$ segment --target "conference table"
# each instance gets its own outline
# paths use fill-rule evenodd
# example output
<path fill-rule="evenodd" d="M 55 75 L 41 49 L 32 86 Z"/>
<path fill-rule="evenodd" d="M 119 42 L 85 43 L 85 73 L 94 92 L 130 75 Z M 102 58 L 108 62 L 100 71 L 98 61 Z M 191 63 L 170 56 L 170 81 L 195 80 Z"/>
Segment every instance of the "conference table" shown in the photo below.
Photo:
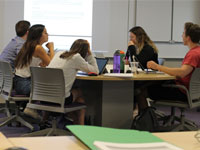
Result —
<path fill-rule="evenodd" d="M 76 80 L 76 84 L 81 88 L 87 105 L 86 112 L 86 117 L 89 122 L 93 125 L 108 127 L 117 128 L 130 128 L 131 126 L 133 111 L 134 88 L 134 81 L 147 81 L 170 80 L 174 80 L 176 77 L 161 73 L 140 73 L 138 74 L 134 74 L 130 77 L 115 77 L 103 75 L 95 76 L 89 76 L 77 75 Z"/>
<path fill-rule="evenodd" d="M 63 150 L 88 150 L 88 147 L 87 147 L 81 142 L 76 138 L 73 136 L 66 136 L 46 137 L 23 137 L 11 138 L 7 138 L 2 134 L 0 132 L 0 150 L 4 150 L 7 148 L 15 146 L 18 147 L 23 147 L 29 150 L 56 150 L 54 149 Z M 200 150 L 200 141 L 199 143 L 195 137 L 196 131 L 191 131 L 189 132 L 172 132 L 158 133 L 154 133 L 152 134 L 156 136 L 171 144 L 172 144 L 185 150 Z"/>

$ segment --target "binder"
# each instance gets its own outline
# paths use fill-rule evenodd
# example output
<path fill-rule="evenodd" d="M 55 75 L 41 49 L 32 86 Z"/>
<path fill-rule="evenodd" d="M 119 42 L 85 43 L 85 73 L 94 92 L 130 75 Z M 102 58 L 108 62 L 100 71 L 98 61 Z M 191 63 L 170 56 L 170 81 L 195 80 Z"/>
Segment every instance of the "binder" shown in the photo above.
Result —
<path fill-rule="evenodd" d="M 70 126 L 66 126 L 73 134 L 87 146 L 91 149 L 94 150 L 98 148 L 93 143 L 97 141 L 111 143 L 128 144 L 133 143 L 142 144 L 149 143 L 147 144 L 154 143 L 158 143 L 162 144 L 164 141 L 161 139 L 155 136 L 149 132 L 144 131 L 140 131 L 127 129 L 118 129 L 102 127 L 81 125 L 68 125 Z"/>

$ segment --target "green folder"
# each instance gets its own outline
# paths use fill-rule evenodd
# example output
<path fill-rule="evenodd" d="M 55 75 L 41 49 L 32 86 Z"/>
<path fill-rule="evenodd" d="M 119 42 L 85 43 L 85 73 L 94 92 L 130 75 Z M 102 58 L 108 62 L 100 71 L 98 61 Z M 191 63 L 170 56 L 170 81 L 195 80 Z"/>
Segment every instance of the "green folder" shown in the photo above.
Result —
<path fill-rule="evenodd" d="M 102 127 L 91 126 L 81 125 L 70 125 L 66 126 L 71 132 L 87 146 L 91 149 L 93 150 L 98 149 L 93 145 L 94 141 L 110 142 L 117 143 L 148 143 L 159 142 L 163 142 L 163 140 L 155 136 L 150 133 L 145 131 L 141 131 L 126 129 L 118 129 Z"/>

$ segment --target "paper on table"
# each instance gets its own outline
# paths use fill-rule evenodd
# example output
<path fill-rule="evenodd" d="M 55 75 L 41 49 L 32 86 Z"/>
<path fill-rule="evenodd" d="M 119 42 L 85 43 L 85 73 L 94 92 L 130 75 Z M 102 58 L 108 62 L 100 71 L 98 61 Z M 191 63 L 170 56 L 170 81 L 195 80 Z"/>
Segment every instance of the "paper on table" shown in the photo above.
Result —
<path fill-rule="evenodd" d="M 182 149 L 168 143 L 164 142 L 147 143 L 128 143 L 124 144 L 118 143 L 113 143 L 107 142 L 95 141 L 94 144 L 99 150 L 182 150 Z"/>
<path fill-rule="evenodd" d="M 147 73 L 149 73 L 162 74 L 166 74 L 163 72 L 150 69 L 145 69 L 143 70 Z"/>
<path fill-rule="evenodd" d="M 133 73 L 105 73 L 104 76 L 118 77 L 126 77 L 130 78 L 133 77 Z"/>

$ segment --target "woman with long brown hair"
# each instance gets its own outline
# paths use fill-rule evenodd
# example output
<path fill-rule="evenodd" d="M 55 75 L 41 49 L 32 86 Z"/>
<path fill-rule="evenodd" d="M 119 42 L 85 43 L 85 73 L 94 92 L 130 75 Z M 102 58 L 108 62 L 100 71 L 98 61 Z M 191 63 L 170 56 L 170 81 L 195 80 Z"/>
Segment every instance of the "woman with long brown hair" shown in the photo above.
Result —
<path fill-rule="evenodd" d="M 129 30 L 130 40 L 128 43 L 128 49 L 126 53 L 126 59 L 128 58 L 132 61 L 138 61 L 140 66 L 142 69 L 146 69 L 147 67 L 147 62 L 152 60 L 153 61 L 157 63 L 158 63 L 158 49 L 149 37 L 143 28 L 139 26 L 135 26 Z M 143 89 L 145 87 L 149 84 L 151 84 L 151 82 L 147 81 L 137 81 L 134 83 L 135 89 L 134 96 L 134 100 L 133 117 L 135 117 L 138 113 L 138 104 L 137 99 L 138 101 L 138 95 Z"/>
<path fill-rule="evenodd" d="M 77 102 L 84 103 L 84 100 L 80 89 L 72 87 L 74 82 L 76 78 L 77 71 L 80 70 L 88 73 L 91 72 L 98 74 L 99 70 L 97 65 L 96 60 L 92 54 L 91 49 L 90 51 L 90 46 L 87 40 L 81 39 L 77 39 L 72 45 L 69 51 L 63 52 L 61 51 L 56 53 L 56 54 L 50 63 L 48 67 L 53 68 L 60 68 L 63 70 L 65 79 L 65 104 L 68 104 L 73 102 Z M 79 113 L 73 113 L 73 116 L 74 124 L 84 124 L 84 122 L 85 110 L 81 110 L 77 112 Z"/>
<path fill-rule="evenodd" d="M 45 50 L 42 46 L 42 44 L 48 41 L 48 34 L 44 25 L 38 24 L 32 26 L 29 31 L 27 39 L 17 56 L 15 64 L 15 80 L 14 78 L 15 84 L 15 89 L 17 93 L 17 94 L 24 95 L 29 95 L 30 93 L 31 78 L 29 77 L 31 76 L 30 71 L 30 66 L 43 66 L 43 67 L 47 66 L 50 62 L 54 55 L 54 46 L 52 42 L 47 44 L 46 45 L 49 50 L 49 55 L 47 54 Z"/>
<path fill-rule="evenodd" d="M 130 34 L 130 40 L 128 43 L 128 49 L 126 55 L 127 58 L 131 57 L 130 58 L 132 62 L 133 60 L 133 54 L 136 58 L 136 61 L 139 61 L 143 68 L 147 68 L 147 62 L 151 60 L 157 63 L 158 63 L 158 50 L 154 43 L 152 41 L 147 34 L 143 28 L 139 26 L 136 26 L 129 30 Z"/>
<path fill-rule="evenodd" d="M 54 55 L 54 44 L 51 42 L 46 44 L 46 46 L 49 50 L 49 54 L 47 54 L 45 50 L 42 46 L 42 44 L 48 41 L 48 34 L 44 25 L 38 24 L 37 25 L 33 25 L 29 30 L 28 36 L 26 42 L 25 42 L 17 56 L 15 64 L 15 70 L 14 85 L 16 93 L 20 95 L 25 95 L 29 96 L 31 87 L 31 79 L 30 66 L 40 66 L 44 67 L 48 65 L 53 57 Z M 41 119 L 41 118 L 35 110 L 29 108 L 25 108 L 24 113 L 36 119 Z"/>

